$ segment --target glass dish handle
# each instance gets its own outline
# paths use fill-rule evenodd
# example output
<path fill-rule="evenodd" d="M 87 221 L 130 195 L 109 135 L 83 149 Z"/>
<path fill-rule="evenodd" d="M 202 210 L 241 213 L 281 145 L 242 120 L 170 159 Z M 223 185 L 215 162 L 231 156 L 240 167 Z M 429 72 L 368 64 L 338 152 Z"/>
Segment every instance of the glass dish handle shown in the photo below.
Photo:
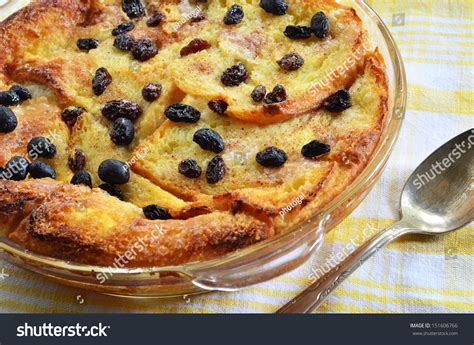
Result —
<path fill-rule="evenodd" d="M 236 261 L 232 260 L 202 269 L 192 271 L 188 272 L 192 278 L 192 283 L 199 288 L 207 290 L 232 291 L 245 287 L 266 281 L 274 277 L 290 271 L 300 265 L 308 259 L 314 251 L 320 247 L 324 238 L 328 218 L 323 216 L 315 230 L 315 224 L 306 224 L 302 226 L 299 233 L 290 234 L 294 239 L 290 241 L 282 241 L 271 246 L 267 246 L 261 251 L 257 251 L 253 254 Z"/>

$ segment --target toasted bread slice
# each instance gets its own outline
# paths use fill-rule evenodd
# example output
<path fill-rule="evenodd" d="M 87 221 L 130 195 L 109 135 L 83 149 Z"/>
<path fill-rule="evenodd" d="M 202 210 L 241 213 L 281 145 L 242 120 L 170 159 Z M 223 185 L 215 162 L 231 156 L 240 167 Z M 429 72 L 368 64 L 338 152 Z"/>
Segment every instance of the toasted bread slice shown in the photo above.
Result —
<path fill-rule="evenodd" d="M 326 179 L 335 174 L 333 170 L 358 170 L 357 165 L 364 167 L 377 141 L 380 127 L 386 112 L 386 82 L 383 76 L 382 64 L 376 52 L 368 57 L 365 72 L 353 85 L 350 90 L 354 106 L 338 115 L 322 110 L 304 115 L 282 123 L 261 126 L 257 126 L 239 121 L 204 110 L 201 119 L 197 124 L 181 124 L 167 121 L 145 142 L 137 148 L 137 152 L 146 152 L 132 166 L 133 170 L 167 190 L 185 199 L 193 201 L 208 199 L 218 207 L 230 208 L 234 202 L 249 202 L 260 213 L 264 213 L 269 217 L 275 217 L 284 206 L 303 194 L 307 203 L 317 197 L 317 192 L 324 184 Z M 203 149 L 193 141 L 193 135 L 199 128 L 211 128 L 221 135 L 225 144 L 225 149 L 221 154 L 227 167 L 225 177 L 217 184 L 208 184 L 204 173 L 199 177 L 191 179 L 179 174 L 178 163 L 187 158 L 195 159 L 205 173 L 208 163 L 217 154 Z M 288 156 L 288 160 L 281 168 L 265 168 L 258 164 L 255 158 L 258 152 L 270 146 L 274 146 L 284 150 Z M 332 146 L 331 153 L 316 159 L 309 159 L 302 156 L 301 147 L 313 140 L 318 140 Z M 184 100 L 202 110 L 204 106 L 196 99 L 189 97 Z M 346 181 L 338 189 L 342 188 L 351 181 Z"/>
<path fill-rule="evenodd" d="M 360 20 L 352 9 L 341 5 L 333 1 L 288 1 L 288 16 L 275 16 L 267 13 L 258 6 L 258 0 L 241 3 L 245 16 L 239 25 L 222 25 L 222 19 L 232 2 L 211 2 L 203 6 L 203 10 L 207 15 L 207 19 L 203 22 L 180 25 L 181 35 L 188 37 L 186 42 L 180 40 L 166 48 L 176 50 L 176 57 L 168 67 L 176 85 L 188 95 L 200 96 L 208 100 L 217 99 L 225 100 L 229 105 L 227 112 L 228 116 L 249 122 L 261 124 L 276 123 L 318 108 L 325 99 L 338 90 L 350 86 L 363 66 L 365 55 L 371 50 Z M 309 26 L 313 15 L 322 10 L 329 18 L 330 25 L 329 37 L 322 40 L 314 36 L 308 39 L 290 40 L 283 33 L 287 25 L 304 25 Z M 269 92 L 277 84 L 284 85 L 289 99 L 280 103 L 267 105 L 253 102 L 250 94 L 257 85 L 264 85 Z M 242 84 L 236 87 L 224 86 L 220 79 L 224 70 L 239 62 L 244 63 L 249 75 L 248 79 Z M 180 58 L 178 51 L 193 38 L 201 38 L 210 42 L 212 48 Z M 297 52 L 304 60 L 304 65 L 296 71 L 287 72 L 281 69 L 277 63 L 284 55 L 291 52 Z M 180 23 L 170 22 L 170 27 L 174 28 Z"/>
<path fill-rule="evenodd" d="M 107 122 L 98 120 L 88 113 L 83 113 L 79 118 L 73 129 L 69 147 L 69 154 L 73 155 L 76 150 L 81 150 L 85 155 L 86 159 L 85 170 L 91 174 L 93 179 L 93 185 L 97 186 L 103 183 L 98 176 L 98 167 L 105 159 L 115 159 L 131 164 L 137 159 L 146 154 L 145 150 L 142 152 L 138 151 L 131 156 L 128 147 L 118 147 L 109 139 L 109 130 Z M 151 204 L 158 203 L 162 206 L 174 210 L 178 210 L 186 206 L 186 203 L 172 194 L 163 190 L 157 185 L 138 175 L 132 174 L 130 182 L 120 187 L 125 199 L 141 207 Z"/>
<path fill-rule="evenodd" d="M 47 163 L 53 167 L 59 180 L 70 180 L 72 174 L 67 165 L 69 135 L 69 131 L 66 125 L 61 119 L 61 110 L 55 102 L 53 96 L 43 88 L 32 85 L 28 85 L 29 89 L 33 91 L 34 98 L 23 103 L 21 107 L 17 107 L 12 109 L 16 116 L 18 121 L 18 127 L 12 132 L 0 135 L 0 145 L 2 149 L 0 152 L 0 166 L 5 166 L 9 159 L 14 156 L 21 156 L 31 161 L 39 159 Z M 38 157 L 38 153 L 43 149 L 40 147 L 34 147 L 30 153 L 27 147 L 30 140 L 35 137 L 45 137 L 54 143 L 57 152 L 55 156 L 50 159 Z M 4 177 L 8 179 L 8 174 Z"/>
<path fill-rule="evenodd" d="M 128 267 L 176 265 L 181 263 L 214 258 L 273 236 L 273 229 L 266 224 L 243 214 L 236 215 L 226 212 L 217 212 L 184 220 L 151 221 L 144 217 L 141 209 L 131 204 L 122 202 L 99 189 L 92 190 L 87 187 L 66 185 L 51 181 L 45 182 L 24 182 L 20 188 L 10 182 L 5 183 L 0 191 L 0 200 L 7 200 L 7 194 L 14 200 L 26 199 L 30 204 L 31 213 L 25 218 L 17 221 L 9 226 L 16 228 L 10 234 L 10 238 L 36 253 L 78 262 L 101 265 L 118 265 L 118 267 Z M 47 195 L 41 202 L 27 200 L 26 195 L 33 195 L 37 198 L 43 193 Z"/>

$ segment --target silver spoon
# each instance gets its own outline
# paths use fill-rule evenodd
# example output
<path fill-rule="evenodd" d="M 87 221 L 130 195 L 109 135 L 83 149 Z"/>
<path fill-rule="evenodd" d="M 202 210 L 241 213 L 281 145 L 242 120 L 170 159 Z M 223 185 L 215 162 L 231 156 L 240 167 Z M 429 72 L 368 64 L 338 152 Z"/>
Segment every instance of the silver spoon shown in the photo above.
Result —
<path fill-rule="evenodd" d="M 433 235 L 443 234 L 461 228 L 474 220 L 474 128 L 457 136 L 439 148 L 420 164 L 406 182 L 401 197 L 401 207 L 402 219 L 398 222 L 374 236 L 367 242 L 358 248 L 339 264 L 312 284 L 293 299 L 277 311 L 277 313 L 308 313 L 319 306 L 332 291 L 379 249 L 400 236 L 411 233 Z"/>

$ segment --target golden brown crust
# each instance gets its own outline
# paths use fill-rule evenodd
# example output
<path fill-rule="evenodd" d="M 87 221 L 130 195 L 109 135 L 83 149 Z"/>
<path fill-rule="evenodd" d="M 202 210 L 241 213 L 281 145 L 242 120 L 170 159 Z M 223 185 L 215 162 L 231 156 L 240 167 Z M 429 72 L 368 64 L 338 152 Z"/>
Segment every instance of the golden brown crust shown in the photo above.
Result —
<path fill-rule="evenodd" d="M 198 216 L 185 220 L 152 221 L 144 218 L 140 209 L 130 204 L 126 204 L 98 189 L 92 190 L 86 187 L 63 184 L 50 180 L 26 182 L 19 184 L 8 181 L 3 183 L 0 190 L 0 198 L 3 197 L 0 213 L 1 217 L 10 217 L 12 211 L 18 216 L 12 227 L 10 238 L 30 249 L 41 254 L 92 264 L 112 265 L 117 257 L 125 256 L 128 250 L 134 250 L 133 260 L 128 260 L 126 266 L 170 265 L 214 258 L 268 238 L 274 234 L 272 228 L 266 224 L 244 214 L 232 215 L 226 212 L 215 212 L 211 214 Z"/>
<path fill-rule="evenodd" d="M 135 62 L 129 54 L 115 49 L 110 32 L 118 23 L 128 20 L 118 1 L 38 0 L 0 24 L 0 43 L 6 48 L 0 55 L 0 91 L 14 83 L 25 83 L 35 91 L 32 99 L 12 108 L 20 121 L 16 131 L 0 135 L 0 167 L 14 155 L 27 155 L 26 145 L 33 136 L 51 136 L 58 148 L 58 156 L 48 161 L 58 173 L 58 182 L 46 179 L 17 182 L 0 180 L 0 217 L 12 239 L 33 252 L 78 262 L 111 266 L 130 249 L 136 253 L 123 266 L 173 265 L 214 258 L 269 238 L 314 215 L 344 190 L 365 169 L 380 138 L 387 111 L 388 87 L 382 56 L 369 48 L 367 34 L 354 10 L 330 0 L 322 0 L 290 1 L 290 16 L 275 17 L 262 12 L 256 0 L 242 2 L 247 18 L 260 21 L 259 25 L 223 27 L 221 19 L 227 8 L 221 1 L 201 5 L 207 19 L 200 22 L 182 21 L 188 10 L 173 0 L 149 3 L 148 10 L 159 9 L 167 15 L 164 23 L 153 29 L 145 25 L 146 18 L 135 21 L 136 27 L 130 34 L 133 38 L 151 38 L 161 49 L 158 56 L 144 63 Z M 133 170 L 130 182 L 120 187 L 127 202 L 122 202 L 99 189 L 69 185 L 72 173 L 67 166 L 67 156 L 81 149 L 86 155 L 85 169 L 92 174 L 94 188 L 101 183 L 96 170 L 101 161 L 111 158 L 128 162 Z M 117 147 L 109 139 L 110 123 L 99 114 L 104 102 L 122 98 L 131 99 L 143 108 L 143 116 L 135 122 L 137 134 L 130 147 Z M 207 164 L 215 154 L 201 149 L 192 140 L 193 132 L 202 127 L 214 128 L 223 136 L 226 147 L 222 153 L 227 169 L 224 179 L 215 184 L 207 183 L 204 175 Z M 330 36 L 324 40 L 289 40 L 281 34 L 287 24 L 306 25 L 312 14 L 320 10 L 327 12 L 331 23 Z M 288 86 L 290 97 L 286 101 L 271 105 L 254 104 L 248 95 L 255 85 L 264 81 L 268 89 L 281 80 Z M 238 60 L 252 67 L 252 77 L 239 88 L 224 88 L 218 83 L 221 72 Z M 198 124 L 173 123 L 162 115 L 166 106 L 176 102 L 191 104 L 202 112 Z M 280 169 L 264 168 L 256 163 L 255 154 L 270 145 L 285 149 L 289 159 Z M 309 69 L 284 74 L 274 62 L 281 54 L 300 47 Z M 352 96 L 353 107 L 339 114 L 330 113 L 319 107 L 328 96 L 346 87 Z M 90 85 L 93 74 L 98 67 L 107 67 L 114 80 L 101 97 L 93 94 Z M 300 152 L 302 146 L 315 138 L 331 146 L 331 153 L 315 159 L 304 158 Z M 179 161 L 186 158 L 196 158 L 204 171 L 198 179 L 185 178 L 176 171 Z M 196 36 L 211 41 L 211 49 L 186 57 L 178 57 L 180 48 Z M 145 218 L 141 208 L 149 204 L 157 204 L 168 209 L 173 219 L 153 222 Z M 61 109 L 75 104 L 86 109 L 71 130 L 60 119 Z M 145 102 L 140 93 L 142 86 L 150 82 L 161 82 L 164 92 L 156 102 Z M 88 53 L 78 51 L 74 42 L 82 37 L 96 37 L 100 42 L 99 48 Z M 207 108 L 210 99 L 224 99 L 230 104 L 225 116 L 217 115 Z M 308 83 L 310 78 L 324 82 Z"/>
<path fill-rule="evenodd" d="M 44 38 L 51 35 L 51 26 L 45 24 L 54 23 L 54 32 L 61 34 L 70 34 L 77 25 L 85 21 L 90 5 L 90 0 L 41 0 L 34 2 L 30 5 L 23 8 L 0 23 L 0 42 L 2 42 L 3 53 L 0 57 L 1 74 L 8 74 L 8 70 L 18 57 L 22 56 L 25 48 L 42 42 Z"/>
<path fill-rule="evenodd" d="M 12 230 L 31 213 L 33 209 L 41 204 L 49 194 L 53 192 L 57 189 L 57 185 L 42 180 L 40 181 L 35 181 L 34 184 L 35 188 L 31 188 L 25 189 L 23 183 L 18 183 L 11 181 L 0 181 L 0 217 L 2 224 L 6 225 L 8 230 Z"/>

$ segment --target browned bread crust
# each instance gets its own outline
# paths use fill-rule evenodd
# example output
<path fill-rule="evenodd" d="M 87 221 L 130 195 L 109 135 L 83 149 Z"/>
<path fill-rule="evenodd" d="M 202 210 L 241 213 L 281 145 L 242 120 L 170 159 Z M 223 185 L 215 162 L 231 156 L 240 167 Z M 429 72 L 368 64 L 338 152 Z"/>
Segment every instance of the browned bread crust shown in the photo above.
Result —
<path fill-rule="evenodd" d="M 18 189 L 18 183 L 9 181 L 2 184 L 0 194 L 2 218 L 10 219 L 12 213 L 17 215 L 18 221 L 11 225 L 14 230 L 9 237 L 31 250 L 42 254 L 90 264 L 112 265 L 115 259 L 130 250 L 134 252 L 133 259 L 127 258 L 127 266 L 170 265 L 216 257 L 268 238 L 273 235 L 273 230 L 269 225 L 243 214 L 233 215 L 227 212 L 216 212 L 183 220 L 152 221 L 144 218 L 140 208 L 128 203 L 123 203 L 99 190 L 92 190 L 87 187 L 75 186 L 48 180 L 25 182 Z"/>
<path fill-rule="evenodd" d="M 291 0 L 289 15 L 279 17 L 264 13 L 256 0 L 240 2 L 249 22 L 226 28 L 221 22 L 229 4 L 211 1 L 200 6 L 207 19 L 198 22 L 182 21 L 187 12 L 176 1 L 148 2 L 147 12 L 162 11 L 167 17 L 159 26 L 151 28 L 145 25 L 146 18 L 135 20 L 135 29 L 128 34 L 134 38 L 151 38 L 160 48 L 159 55 L 140 64 L 127 53 L 115 49 L 110 31 L 120 23 L 129 20 L 117 1 L 87 0 L 37 0 L 0 24 L 0 92 L 14 83 L 24 83 L 33 93 L 32 99 L 12 108 L 18 119 L 18 127 L 12 132 L 0 135 L 0 166 L 4 166 L 12 156 L 27 156 L 27 144 L 32 137 L 45 136 L 55 142 L 58 154 L 47 161 L 57 173 L 57 181 L 46 179 L 15 181 L 0 180 L 0 218 L 10 238 L 33 252 L 82 263 L 112 265 L 131 248 L 135 254 L 123 266 L 172 265 L 215 258 L 272 237 L 315 214 L 346 189 L 367 165 L 380 138 L 387 112 L 388 86 L 383 59 L 376 50 L 367 49 L 369 38 L 354 10 L 331 0 Z M 195 158 L 204 170 L 214 153 L 203 150 L 192 141 L 193 132 L 202 127 L 213 128 L 223 136 L 227 148 L 221 153 L 226 165 L 226 176 L 216 184 L 208 184 L 204 175 L 192 180 L 178 173 L 177 164 L 185 158 Z M 110 123 L 99 113 L 103 104 L 114 99 L 130 99 L 142 106 L 143 114 L 135 123 L 135 140 L 127 147 L 113 145 L 109 138 Z M 101 161 L 112 158 L 128 162 L 133 170 L 130 182 L 120 187 L 126 201 L 121 201 L 96 187 L 102 183 L 96 171 Z M 290 40 L 281 33 L 287 24 L 307 25 L 313 14 L 319 11 L 327 12 L 331 30 L 327 39 Z M 251 101 L 250 92 L 258 83 L 265 83 L 269 90 L 279 81 L 288 88 L 289 99 L 269 106 Z M 227 66 L 241 60 L 252 69 L 251 78 L 237 88 L 223 88 L 218 77 Z M 93 177 L 93 188 L 68 184 L 73 174 L 66 161 L 78 149 L 86 154 L 85 168 Z M 165 107 L 176 102 L 190 104 L 201 111 L 201 119 L 195 124 L 172 122 L 163 115 Z M 255 154 L 269 146 L 279 147 L 287 153 L 288 161 L 280 168 L 264 168 L 255 161 Z M 348 89 L 353 103 L 351 108 L 335 115 L 321 107 L 323 101 L 340 89 Z M 289 73 L 279 71 L 275 60 L 290 50 L 300 51 L 308 68 Z M 98 67 L 107 67 L 114 81 L 101 96 L 94 96 L 90 85 L 93 74 Z M 330 145 L 331 153 L 312 159 L 301 156 L 301 147 L 315 138 Z M 211 41 L 211 49 L 179 58 L 179 50 L 196 36 Z M 173 220 L 146 220 L 141 208 L 151 203 L 167 208 Z M 154 102 L 144 102 L 140 90 L 148 82 L 161 82 L 164 94 Z M 70 105 L 83 107 L 85 111 L 71 129 L 61 119 L 61 110 Z M 92 36 L 100 41 L 99 48 L 86 53 L 75 48 L 76 39 Z M 230 105 L 224 116 L 211 112 L 206 103 L 216 99 L 224 100 Z M 354 60 L 341 72 L 334 72 L 351 56 Z M 313 83 L 329 75 L 327 83 Z"/>

